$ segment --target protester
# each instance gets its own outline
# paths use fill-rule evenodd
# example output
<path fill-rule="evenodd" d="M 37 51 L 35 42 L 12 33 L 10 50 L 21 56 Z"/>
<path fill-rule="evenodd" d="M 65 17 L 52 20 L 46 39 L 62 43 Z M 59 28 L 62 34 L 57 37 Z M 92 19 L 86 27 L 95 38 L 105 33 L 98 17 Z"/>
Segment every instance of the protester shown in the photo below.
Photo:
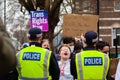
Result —
<path fill-rule="evenodd" d="M 109 43 L 105 41 L 98 41 L 97 45 L 96 45 L 97 50 L 101 51 L 102 52 L 109 55 L 110 54 L 110 46 Z M 111 69 L 109 68 L 108 73 L 106 78 L 107 78 L 107 80 L 114 80 L 115 77 L 115 74 L 109 75 L 109 70 Z M 112 65 L 110 64 L 110 68 Z M 111 60 L 110 61 L 111 61 Z M 111 62 L 110 62 L 111 63 Z"/>
<path fill-rule="evenodd" d="M 110 46 L 108 42 L 103 41 L 99 41 L 96 46 L 97 49 L 102 52 L 106 54 L 109 54 L 110 52 Z"/>
<path fill-rule="evenodd" d="M 63 37 L 62 40 L 63 40 L 63 44 L 65 44 L 69 46 L 71 50 L 71 53 L 73 53 L 75 42 L 75 38 L 71 37 Z M 57 47 L 56 52 L 55 56 L 56 54 L 56 59 L 59 60 L 60 60 L 60 57 L 58 53 L 58 48 Z M 71 58 L 73 54 L 71 54 L 71 57 L 69 58 Z"/>
<path fill-rule="evenodd" d="M 42 40 L 42 32 L 40 28 L 34 27 L 33 29 L 32 27 L 29 31 L 27 37 L 28 35 L 29 42 L 30 42 L 28 47 L 24 48 L 20 51 L 21 52 L 17 54 L 18 62 L 17 67 L 19 75 L 19 79 L 22 80 L 59 80 L 59 74 L 60 72 L 58 64 L 56 59 L 54 55 L 55 54 L 50 53 L 52 52 L 48 50 L 40 47 L 41 46 L 40 44 Z"/>
<path fill-rule="evenodd" d="M 71 60 L 71 73 L 74 77 L 74 79 L 79 80 L 105 80 L 108 70 L 109 66 L 109 57 L 108 55 L 98 51 L 95 47 L 98 40 L 98 36 L 96 32 L 92 31 L 89 31 L 85 33 L 85 38 L 84 42 L 86 43 L 86 46 L 82 52 L 76 54 Z"/>
<path fill-rule="evenodd" d="M 75 39 L 75 43 L 79 43 L 81 40 L 80 36 L 76 36 Z"/>
<path fill-rule="evenodd" d="M 75 54 L 81 52 L 83 49 L 83 47 L 81 43 L 79 42 L 75 44 L 73 54 Z"/>
<path fill-rule="evenodd" d="M 87 44 L 85 42 L 84 34 L 82 32 L 81 37 L 81 41 L 83 48 L 87 46 Z"/>
<path fill-rule="evenodd" d="M 75 38 L 71 37 L 63 37 L 63 44 L 66 44 L 70 47 L 71 51 L 72 52 L 73 52 L 75 43 Z"/>
<path fill-rule="evenodd" d="M 12 44 L 12 42 L 9 36 L 3 23 L 1 17 L 0 20 L 0 55 L 1 53 L 0 58 L 0 80 L 8 80 L 8 76 L 9 72 L 14 70 L 16 66 L 17 63 L 15 53 L 16 55 L 15 49 Z"/>
<path fill-rule="evenodd" d="M 48 39 L 43 39 L 41 43 L 41 47 L 46 49 L 50 50 L 50 44 Z"/>
<path fill-rule="evenodd" d="M 60 79 L 58 80 L 73 80 L 73 77 L 70 72 L 70 56 L 71 52 L 69 46 L 68 46 L 65 44 L 63 44 L 59 49 L 60 60 L 58 62 L 60 70 Z"/>

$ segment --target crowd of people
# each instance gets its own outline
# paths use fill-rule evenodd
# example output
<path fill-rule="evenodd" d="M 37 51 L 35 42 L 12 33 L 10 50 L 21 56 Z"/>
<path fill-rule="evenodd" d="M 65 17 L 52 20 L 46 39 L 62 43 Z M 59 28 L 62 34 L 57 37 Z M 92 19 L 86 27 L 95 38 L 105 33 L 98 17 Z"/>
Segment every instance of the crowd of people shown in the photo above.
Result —
<path fill-rule="evenodd" d="M 108 42 L 103 41 L 99 41 L 99 38 L 97 33 L 93 31 L 88 31 L 83 35 L 81 35 L 80 39 L 75 38 L 71 37 L 65 37 L 63 38 L 63 42 L 55 54 L 51 49 L 49 39 L 42 39 L 43 35 L 41 29 L 36 27 L 30 29 L 27 36 L 29 40 L 28 41 L 28 42 L 22 45 L 21 50 L 16 53 L 15 49 L 11 43 L 10 38 L 4 27 L 4 25 L 0 25 L 0 42 L 1 50 L 0 60 L 1 64 L 0 69 L 0 80 L 107 80 L 119 80 L 120 78 L 120 63 L 119 61 L 116 73 L 116 74 L 109 76 L 107 76 L 109 71 L 110 60 L 109 56 L 110 52 L 110 46 Z"/>

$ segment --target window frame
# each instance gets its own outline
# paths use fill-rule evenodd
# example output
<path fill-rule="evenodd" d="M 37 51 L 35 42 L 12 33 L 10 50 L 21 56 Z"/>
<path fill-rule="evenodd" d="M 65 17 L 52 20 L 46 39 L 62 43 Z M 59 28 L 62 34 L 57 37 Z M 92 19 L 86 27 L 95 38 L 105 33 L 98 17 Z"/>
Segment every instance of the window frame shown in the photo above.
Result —
<path fill-rule="evenodd" d="M 119 2 L 119 7 L 120 7 L 120 1 L 116 1 L 114 1 L 114 12 L 120 12 L 120 8 L 119 9 L 118 11 L 116 8 L 116 3 L 118 3 Z"/>
<path fill-rule="evenodd" d="M 120 33 L 118 33 L 117 32 L 115 33 L 113 32 L 114 31 L 114 29 L 120 29 L 120 28 L 114 28 L 112 29 L 112 47 L 115 48 L 115 43 L 114 43 L 115 36 L 119 36 L 120 37 Z M 119 41 L 119 45 L 117 45 L 118 48 L 120 48 L 120 40 L 118 40 Z M 119 31 L 118 31 L 119 32 Z"/>
<path fill-rule="evenodd" d="M 82 11 L 85 12 L 90 12 L 90 5 L 91 5 L 90 1 L 83 1 L 82 4 Z M 88 4 L 89 4 L 89 5 L 88 6 Z M 87 6 L 86 7 L 86 5 L 87 5 Z"/>

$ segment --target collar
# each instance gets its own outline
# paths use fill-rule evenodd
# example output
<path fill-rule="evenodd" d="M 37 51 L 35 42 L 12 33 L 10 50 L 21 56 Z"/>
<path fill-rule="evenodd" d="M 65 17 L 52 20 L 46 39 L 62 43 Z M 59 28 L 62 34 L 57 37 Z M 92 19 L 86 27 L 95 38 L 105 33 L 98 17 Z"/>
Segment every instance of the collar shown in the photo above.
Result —
<path fill-rule="evenodd" d="M 37 42 L 30 42 L 29 45 L 30 46 L 34 45 L 40 47 L 41 47 L 41 44 Z"/>
<path fill-rule="evenodd" d="M 87 46 L 83 49 L 86 50 L 98 50 L 93 46 Z"/>

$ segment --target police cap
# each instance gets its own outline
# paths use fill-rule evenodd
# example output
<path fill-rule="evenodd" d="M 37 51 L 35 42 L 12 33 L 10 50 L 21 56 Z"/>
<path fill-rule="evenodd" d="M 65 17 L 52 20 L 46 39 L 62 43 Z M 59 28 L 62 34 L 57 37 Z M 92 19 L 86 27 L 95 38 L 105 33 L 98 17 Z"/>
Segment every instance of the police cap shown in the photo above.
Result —
<path fill-rule="evenodd" d="M 93 43 L 97 41 L 98 40 L 98 36 L 96 32 L 92 31 L 89 31 L 85 33 L 85 41 L 88 43 Z"/>
<path fill-rule="evenodd" d="M 42 32 L 40 28 L 36 27 L 32 28 L 28 31 L 28 37 L 37 37 L 35 38 L 42 36 Z"/>

